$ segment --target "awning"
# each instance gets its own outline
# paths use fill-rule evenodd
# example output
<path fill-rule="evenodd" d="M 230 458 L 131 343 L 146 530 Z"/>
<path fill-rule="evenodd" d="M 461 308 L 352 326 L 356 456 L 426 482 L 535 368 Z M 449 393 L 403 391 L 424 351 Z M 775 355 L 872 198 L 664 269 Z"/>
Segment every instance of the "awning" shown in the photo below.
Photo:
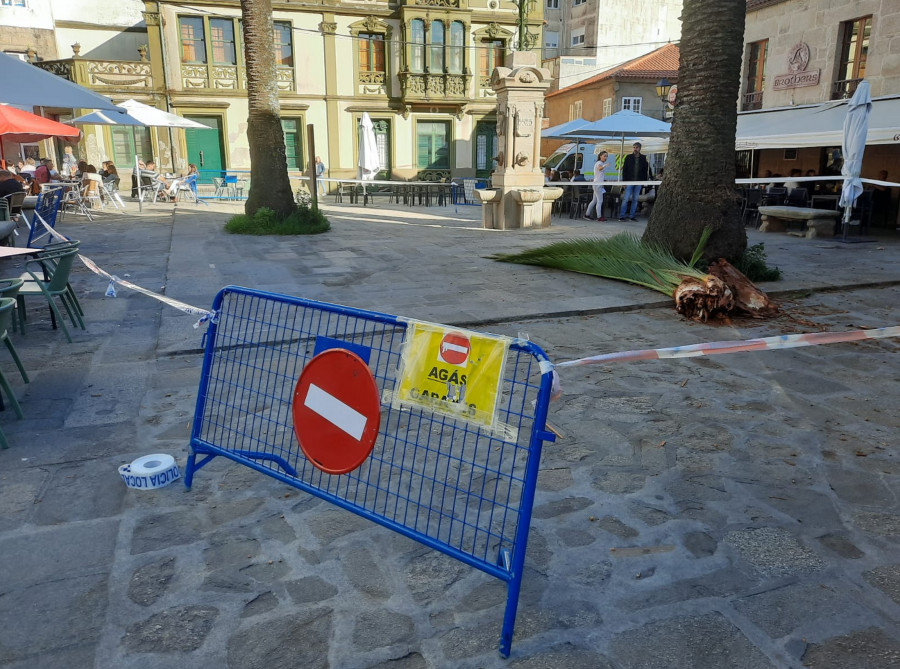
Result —
<path fill-rule="evenodd" d="M 736 146 L 738 150 L 754 149 L 820 147 L 840 146 L 843 135 L 843 123 L 847 113 L 847 99 L 819 104 L 739 113 L 737 127 Z M 900 145 L 900 95 L 873 99 L 866 145 L 891 144 Z"/>

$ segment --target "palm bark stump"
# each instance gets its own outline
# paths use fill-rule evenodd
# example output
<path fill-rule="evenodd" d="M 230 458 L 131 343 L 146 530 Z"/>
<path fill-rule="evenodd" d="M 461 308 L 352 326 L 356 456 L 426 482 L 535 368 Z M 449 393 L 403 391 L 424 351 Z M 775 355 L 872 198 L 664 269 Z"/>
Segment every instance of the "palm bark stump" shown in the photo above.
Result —
<path fill-rule="evenodd" d="M 273 39 L 274 30 L 271 0 L 241 0 L 249 109 L 247 133 L 251 163 L 251 184 L 244 212 L 252 216 L 259 209 L 264 207 L 274 210 L 281 218 L 294 211 L 295 205 L 287 169 L 286 149 L 281 123 Z"/>
<path fill-rule="evenodd" d="M 703 255 L 708 259 L 722 258 L 737 260 L 746 248 L 746 234 L 741 221 L 739 199 L 735 186 L 735 142 L 737 115 L 735 100 L 739 92 L 746 0 L 684 0 L 683 4 L 677 106 L 674 113 L 671 139 L 663 181 L 653 208 L 643 240 L 660 244 L 682 259 L 690 259 L 705 226 L 714 229 Z"/>

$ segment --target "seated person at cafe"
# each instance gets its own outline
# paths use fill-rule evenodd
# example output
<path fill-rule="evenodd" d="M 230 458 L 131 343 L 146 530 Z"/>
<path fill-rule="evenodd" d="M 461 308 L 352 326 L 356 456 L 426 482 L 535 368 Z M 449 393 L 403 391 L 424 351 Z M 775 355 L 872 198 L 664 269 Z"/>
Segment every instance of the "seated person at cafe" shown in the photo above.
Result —
<path fill-rule="evenodd" d="M 40 160 L 40 165 L 35 170 L 33 177 L 34 183 L 37 187 L 37 191 L 40 192 L 40 185 L 43 184 L 49 183 L 53 178 L 52 162 L 48 161 L 45 157 Z"/>
<path fill-rule="evenodd" d="M 791 179 L 784 182 L 784 187 L 790 190 L 790 189 L 801 188 L 800 183 L 795 178 L 802 176 L 802 170 L 798 168 L 793 168 L 790 172 Z"/>
<path fill-rule="evenodd" d="M 586 179 L 579 169 L 575 169 L 573 172 L 573 176 L 571 180 L 573 182 L 585 182 Z"/>
<path fill-rule="evenodd" d="M 88 165 L 83 159 L 77 163 L 76 173 L 73 175 L 77 178 L 80 179 L 85 172 Z"/>
<path fill-rule="evenodd" d="M 141 170 L 141 176 L 142 186 L 147 183 L 153 186 L 153 189 L 160 192 L 165 191 L 168 187 L 168 183 L 160 174 L 156 169 L 155 161 L 151 160 L 147 160 L 145 168 Z"/>
<path fill-rule="evenodd" d="M 32 174 L 36 168 L 35 161 L 32 157 L 25 160 L 25 164 L 21 166 L 19 170 L 19 174 Z"/>
<path fill-rule="evenodd" d="M 10 170 L 0 170 L 0 198 L 15 193 L 24 192 L 24 186 Z"/>

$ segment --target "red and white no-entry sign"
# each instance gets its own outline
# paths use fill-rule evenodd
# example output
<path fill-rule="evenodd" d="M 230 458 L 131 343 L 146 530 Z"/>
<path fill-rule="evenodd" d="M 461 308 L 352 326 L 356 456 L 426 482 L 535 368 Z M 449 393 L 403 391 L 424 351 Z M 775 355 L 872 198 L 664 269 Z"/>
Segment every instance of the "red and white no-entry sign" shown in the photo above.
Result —
<path fill-rule="evenodd" d="M 295 434 L 303 452 L 317 468 L 330 474 L 343 474 L 358 468 L 372 451 L 380 425 L 380 403 L 378 389 L 372 372 L 360 357 L 346 349 L 329 349 L 315 356 L 304 368 L 296 384 L 292 405 L 293 426 Z"/>
<path fill-rule="evenodd" d="M 438 358 L 442 362 L 459 366 L 465 366 L 469 357 L 471 346 L 469 338 L 462 334 L 457 332 L 451 332 L 444 335 L 439 348 Z"/>

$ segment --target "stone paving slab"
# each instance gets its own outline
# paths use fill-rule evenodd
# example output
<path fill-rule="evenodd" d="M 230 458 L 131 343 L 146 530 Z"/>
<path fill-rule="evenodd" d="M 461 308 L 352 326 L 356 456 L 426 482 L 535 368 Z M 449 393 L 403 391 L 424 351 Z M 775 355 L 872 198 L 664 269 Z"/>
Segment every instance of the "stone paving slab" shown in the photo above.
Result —
<path fill-rule="evenodd" d="M 564 437 L 544 449 L 512 656 L 504 661 L 496 652 L 504 602 L 503 584 L 462 564 L 267 477 L 218 458 L 199 473 L 190 492 L 179 483 L 151 492 L 124 489 L 115 468 L 149 452 L 167 452 L 184 466 L 201 360 L 197 320 L 121 288 L 117 298 L 105 297 L 106 283 L 80 268 L 73 277 L 89 321 L 71 345 L 51 329 L 46 308 L 30 307 L 27 335 L 12 335 L 33 379 L 28 386 L 11 376 L 27 418 L 0 417 L 11 444 L 0 461 L 0 667 L 161 667 L 522 668 L 729 667 L 895 667 L 900 659 L 900 463 L 894 437 L 900 427 L 898 341 L 888 340 L 698 359 L 562 369 L 563 397 L 551 406 L 549 421 Z M 683 321 L 654 293 L 594 278 L 486 261 L 487 254 L 619 228 L 563 219 L 545 231 L 501 233 L 473 230 L 475 207 L 414 212 L 420 221 L 382 207 L 328 207 L 336 228 L 327 236 L 280 240 L 233 238 L 220 232 L 230 206 L 166 208 L 159 204 L 144 217 L 63 223 L 60 229 L 83 242 L 82 251 L 112 272 L 203 308 L 222 285 L 236 283 L 443 322 L 490 322 L 489 332 L 528 336 L 558 361 L 602 352 L 797 332 L 894 325 L 900 297 L 900 240 L 887 237 L 869 246 L 766 237 L 766 250 L 787 276 L 775 285 L 788 315 L 772 321 L 707 325 Z"/>

